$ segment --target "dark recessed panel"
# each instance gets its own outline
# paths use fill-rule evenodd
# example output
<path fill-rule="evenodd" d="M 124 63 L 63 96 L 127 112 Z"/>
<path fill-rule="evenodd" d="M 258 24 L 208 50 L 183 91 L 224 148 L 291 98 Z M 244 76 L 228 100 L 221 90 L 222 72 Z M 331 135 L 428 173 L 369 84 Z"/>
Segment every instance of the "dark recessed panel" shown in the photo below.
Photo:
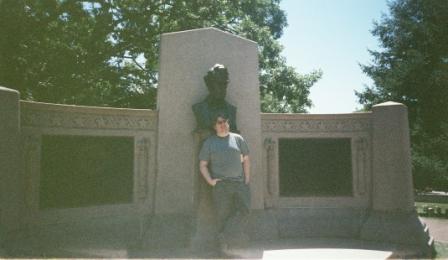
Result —
<path fill-rule="evenodd" d="M 314 196 L 352 196 L 352 176 L 351 153 L 351 146 L 349 138 L 303 138 L 301 139 L 280 139 L 279 144 L 280 196 L 287 197 Z"/>
<path fill-rule="evenodd" d="M 51 135 L 42 137 L 40 188 L 39 207 L 43 209 L 56 208 L 69 208 L 132 202 L 133 189 L 133 171 L 134 141 L 132 137 L 105 137 L 83 136 L 66 136 Z"/>

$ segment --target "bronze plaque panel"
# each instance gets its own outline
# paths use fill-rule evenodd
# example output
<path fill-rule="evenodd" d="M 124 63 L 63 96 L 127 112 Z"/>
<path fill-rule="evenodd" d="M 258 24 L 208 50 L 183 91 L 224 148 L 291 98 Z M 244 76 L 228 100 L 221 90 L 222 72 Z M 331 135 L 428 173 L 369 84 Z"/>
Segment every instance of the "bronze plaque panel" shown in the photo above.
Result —
<path fill-rule="evenodd" d="M 43 209 L 56 208 L 71 208 L 132 202 L 133 185 L 134 137 L 107 137 L 85 136 L 51 135 L 42 136 L 42 142 L 39 207 Z"/>
<path fill-rule="evenodd" d="M 352 196 L 353 192 L 352 187 L 351 141 L 350 138 L 312 138 L 290 139 L 279 139 L 279 167 L 280 197 L 287 197 L 316 196 L 323 196 L 327 197 L 336 196 Z"/>

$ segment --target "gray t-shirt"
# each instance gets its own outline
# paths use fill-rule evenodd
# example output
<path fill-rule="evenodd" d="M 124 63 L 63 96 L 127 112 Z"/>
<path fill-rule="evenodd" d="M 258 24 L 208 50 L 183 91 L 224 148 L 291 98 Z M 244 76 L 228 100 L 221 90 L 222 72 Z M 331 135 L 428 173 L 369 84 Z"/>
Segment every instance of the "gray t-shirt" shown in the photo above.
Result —
<path fill-rule="evenodd" d="M 240 181 L 244 181 L 242 162 L 242 156 L 250 154 L 246 141 L 239 135 L 234 133 L 230 133 L 225 137 L 220 137 L 216 135 L 212 135 L 205 140 L 199 155 L 199 159 L 202 161 L 207 161 L 209 164 L 209 169 L 211 173 L 211 177 L 215 178 Z"/>

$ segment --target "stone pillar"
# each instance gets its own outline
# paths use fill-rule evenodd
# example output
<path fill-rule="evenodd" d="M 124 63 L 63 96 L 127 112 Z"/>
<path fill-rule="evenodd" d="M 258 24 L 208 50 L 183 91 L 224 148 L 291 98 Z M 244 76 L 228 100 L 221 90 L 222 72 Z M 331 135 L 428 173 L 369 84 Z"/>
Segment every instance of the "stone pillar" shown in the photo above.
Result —
<path fill-rule="evenodd" d="M 387 102 L 373 106 L 372 113 L 372 180 L 371 209 L 370 214 L 361 231 L 361 238 L 369 240 L 419 246 L 426 254 L 430 248 L 428 247 L 429 235 L 424 232 L 424 227 L 418 218 L 414 208 L 413 183 L 412 179 L 409 131 L 407 108 L 405 105 L 393 102 Z"/>
<path fill-rule="evenodd" d="M 18 228 L 20 224 L 20 208 L 22 204 L 20 178 L 20 122 L 19 99 L 19 92 L 8 88 L 0 87 L 0 242 L 7 238 L 10 232 Z"/>
<path fill-rule="evenodd" d="M 373 130 L 372 134 L 373 140 L 373 189 L 372 206 L 374 210 L 381 211 L 398 211 L 409 212 L 414 210 L 413 181 L 412 182 L 410 145 L 408 119 L 407 109 L 405 105 L 393 102 L 388 102 L 376 105 L 372 109 Z"/>
<path fill-rule="evenodd" d="M 160 77 L 158 89 L 158 150 L 157 155 L 158 165 L 155 200 L 155 214 L 152 231 L 154 239 L 167 241 L 189 237 L 180 233 L 188 229 L 190 215 L 194 218 L 197 212 L 197 185 L 200 174 L 197 165 L 196 137 L 194 131 L 196 123 L 192 109 L 192 105 L 203 100 L 208 94 L 203 78 L 210 67 L 217 63 L 221 63 L 228 68 L 230 80 L 226 100 L 237 107 L 237 123 L 239 129 L 248 142 L 251 153 L 252 178 L 251 183 L 253 207 L 259 209 L 263 207 L 263 179 L 261 175 L 261 124 L 258 73 L 258 47 L 255 42 L 212 28 L 208 28 L 180 32 L 163 34 L 161 38 L 160 65 Z"/>

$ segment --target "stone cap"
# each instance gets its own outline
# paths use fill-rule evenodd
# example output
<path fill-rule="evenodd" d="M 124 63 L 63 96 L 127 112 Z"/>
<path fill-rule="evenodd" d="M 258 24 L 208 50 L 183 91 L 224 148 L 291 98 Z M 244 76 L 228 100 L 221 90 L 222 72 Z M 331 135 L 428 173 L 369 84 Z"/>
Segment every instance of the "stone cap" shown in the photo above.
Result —
<path fill-rule="evenodd" d="M 0 92 L 14 93 L 18 95 L 19 95 L 19 91 L 12 89 L 0 86 Z"/>
<path fill-rule="evenodd" d="M 163 33 L 162 36 L 163 37 L 167 36 L 183 34 L 186 33 L 197 32 L 201 33 L 202 32 L 214 32 L 218 33 L 225 34 L 230 37 L 239 39 L 257 44 L 258 43 L 254 41 L 243 37 L 238 35 L 233 34 L 229 32 L 221 30 L 217 28 L 212 27 L 208 27 L 206 28 L 201 28 L 193 29 L 182 31 L 173 32 Z"/>
<path fill-rule="evenodd" d="M 407 106 L 403 104 L 398 102 L 388 101 L 386 102 L 385 102 L 378 104 L 377 104 L 372 107 L 377 107 L 392 106 L 405 106 L 405 107 Z"/>

